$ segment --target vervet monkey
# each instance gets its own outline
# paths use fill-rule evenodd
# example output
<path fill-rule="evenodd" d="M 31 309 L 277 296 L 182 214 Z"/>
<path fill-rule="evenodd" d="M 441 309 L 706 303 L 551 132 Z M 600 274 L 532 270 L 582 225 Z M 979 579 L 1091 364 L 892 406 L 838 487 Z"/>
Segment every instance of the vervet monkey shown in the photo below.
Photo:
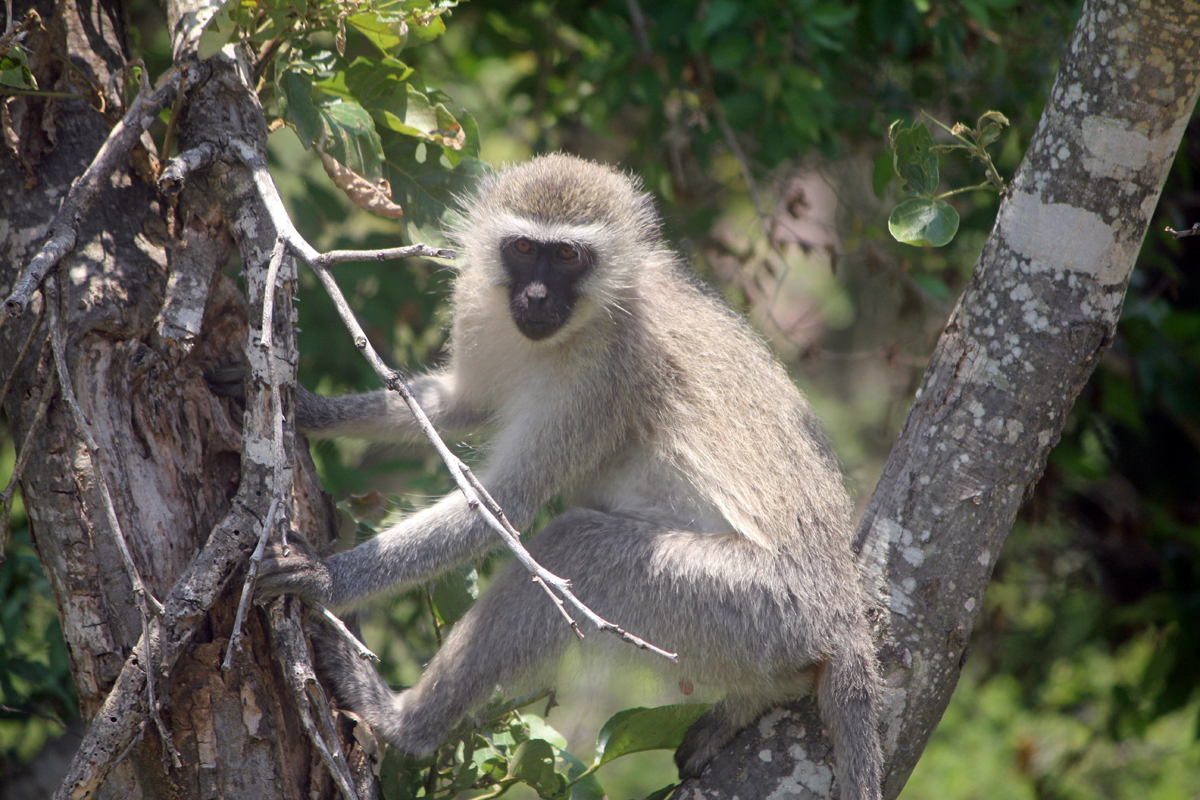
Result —
<path fill-rule="evenodd" d="M 877 730 L 877 670 L 860 574 L 851 555 L 852 511 L 838 464 L 809 405 L 754 331 L 690 275 L 662 240 L 652 201 L 635 180 L 608 168 L 566 155 L 550 155 L 507 169 L 483 184 L 454 231 L 462 265 L 453 288 L 449 365 L 412 382 L 420 403 L 441 432 L 491 431 L 479 478 L 520 530 L 553 498 L 562 497 L 571 507 L 530 541 L 529 550 L 544 567 L 572 581 L 576 596 L 603 617 L 678 655 L 678 665 L 654 659 L 682 684 L 725 693 L 689 730 L 675 757 L 682 778 L 697 776 L 738 730 L 817 680 L 819 706 L 832 732 L 842 800 L 880 797 L 881 756 Z M 395 694 L 369 665 L 332 647 L 318 648 L 335 694 L 401 751 L 419 757 L 431 754 L 460 720 L 488 700 L 496 685 L 511 685 L 554 664 L 574 634 L 521 565 L 512 562 L 455 627 L 414 688 Z M 342 610 L 425 581 L 500 544 L 492 531 L 457 491 L 350 551 L 317 560 L 300 549 L 267 559 L 259 580 L 260 594 L 292 593 Z M 409 440 L 420 434 L 399 396 L 382 392 L 324 399 L 301 391 L 297 425 L 311 434 Z"/>

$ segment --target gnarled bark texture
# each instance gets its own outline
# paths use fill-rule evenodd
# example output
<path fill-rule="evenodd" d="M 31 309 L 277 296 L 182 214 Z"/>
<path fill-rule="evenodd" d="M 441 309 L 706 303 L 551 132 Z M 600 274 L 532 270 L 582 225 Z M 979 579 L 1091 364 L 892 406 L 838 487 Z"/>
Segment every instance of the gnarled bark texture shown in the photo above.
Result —
<path fill-rule="evenodd" d="M 77 244 L 48 280 L 61 286 L 68 370 L 82 410 L 100 449 L 93 462 L 69 407 L 57 396 L 35 435 L 21 485 L 36 547 L 58 607 L 85 718 L 92 726 L 58 796 L 122 798 L 310 798 L 337 794 L 300 726 L 290 689 L 267 642 L 266 615 L 251 609 L 242 650 L 229 670 L 221 670 L 247 560 L 268 512 L 274 485 L 270 404 L 262 382 L 248 381 L 245 408 L 213 396 L 202 375 L 223 359 L 246 348 L 248 361 L 265 364 L 261 349 L 246 341 L 259 326 L 263 269 L 275 237 L 268 224 L 253 225 L 246 170 L 226 165 L 189 185 L 176 210 L 153 188 L 153 174 L 123 165 L 79 224 Z M 89 164 L 123 110 L 108 88 L 122 86 L 126 57 L 120 5 L 113 1 L 78 3 L 37 3 L 45 27 L 25 39 L 40 89 L 83 95 L 89 100 L 21 96 L 6 99 L 18 145 L 0 158 L 0 283 L 6 295 L 46 237 L 46 229 L 72 182 Z M 255 96 L 229 58 L 193 68 L 181 142 L 235 136 L 263 148 L 266 126 Z M 16 375 L 4 408 L 16 442 L 22 442 L 54 366 L 45 339 L 44 292 L 27 312 L 0 327 L 0 376 Z M 166 611 L 150 624 L 156 690 L 163 719 L 183 762 L 171 768 L 148 706 L 141 617 L 102 505 L 100 479 L 106 482 L 136 567 Z M 295 472 L 280 518 L 320 543 L 331 533 L 331 511 L 303 447 L 296 455 L 289 430 L 285 431 L 286 472 Z M 275 314 L 276 368 L 285 383 L 293 380 L 295 357 L 290 278 L 285 270 Z M 221 272 L 235 246 L 240 247 L 250 293 L 249 302 Z M 30 353 L 18 361 L 19 348 L 37 324 Z M 21 19 L 28 4 L 16 3 L 15 17 Z"/>

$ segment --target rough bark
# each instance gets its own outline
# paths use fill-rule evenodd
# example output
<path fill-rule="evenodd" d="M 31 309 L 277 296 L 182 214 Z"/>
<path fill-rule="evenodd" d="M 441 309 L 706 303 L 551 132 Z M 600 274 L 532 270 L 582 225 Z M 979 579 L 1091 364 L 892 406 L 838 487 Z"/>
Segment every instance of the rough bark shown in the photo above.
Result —
<path fill-rule="evenodd" d="M 262 612 L 249 614 L 243 648 L 228 671 L 219 668 L 230 633 L 246 564 L 272 500 L 271 412 L 263 382 L 248 380 L 245 412 L 209 391 L 202 375 L 242 348 L 261 376 L 266 356 L 247 336 L 258 327 L 266 262 L 275 236 L 251 195 L 244 168 L 226 166 L 189 185 L 176 212 L 132 166 L 122 167 L 80 223 L 75 247 L 48 280 L 62 281 L 68 369 L 80 406 L 99 447 L 98 469 L 92 470 L 81 433 L 61 396 L 51 403 L 20 482 L 34 542 L 57 603 L 85 718 L 92 724 L 59 795 L 134 798 L 189 797 L 325 797 L 337 794 L 302 730 L 289 687 L 271 653 Z M 22 96 L 7 100 L 20 139 L 18 151 L 0 159 L 0 282 L 6 293 L 45 239 L 47 223 L 120 117 L 120 102 L 105 87 L 120 85 L 125 59 L 120 7 L 116 2 L 38 4 L 47 31 L 26 39 L 41 89 L 82 94 L 93 101 Z M 205 66 L 204 80 L 192 89 L 180 141 L 236 136 L 263 148 L 266 127 L 255 97 L 229 59 Z M 16 375 L 4 408 L 14 439 L 21 443 L 53 366 L 45 342 L 44 296 L 35 296 L 31 309 L 0 327 L 0 376 Z M 166 611 L 150 623 L 155 682 L 164 721 L 184 765 L 171 768 L 149 712 L 141 653 L 142 621 L 101 504 L 100 479 L 106 482 L 136 567 Z M 295 473 L 281 519 L 321 543 L 330 533 L 331 511 L 303 447 L 285 466 Z M 276 370 L 285 384 L 295 379 L 291 276 L 286 275 L 275 299 Z M 251 294 L 248 302 L 221 272 L 235 243 L 240 249 Z M 29 355 L 17 363 L 19 347 L 36 324 L 42 324 Z M 296 451 L 287 429 L 284 452 Z M 79 71 L 61 68 L 65 56 Z M 101 95 L 108 113 L 97 112 Z"/>
<path fill-rule="evenodd" d="M 1025 495 L 1040 476 L 1071 405 L 1112 338 L 1131 271 L 1172 160 L 1200 92 L 1200 4 L 1194 0 L 1130 3 L 1093 0 L 1085 5 L 1036 132 L 969 283 L 939 341 L 911 411 L 861 523 L 857 542 L 879 598 L 879 651 L 885 686 L 882 730 L 888 761 L 884 797 L 898 795 L 943 713 L 966 660 L 969 640 L 996 557 Z M 804 798 L 830 796 L 832 756 L 810 701 L 770 715 L 737 738 L 732 755 L 719 760 L 701 779 L 684 784 L 675 797 Z"/>

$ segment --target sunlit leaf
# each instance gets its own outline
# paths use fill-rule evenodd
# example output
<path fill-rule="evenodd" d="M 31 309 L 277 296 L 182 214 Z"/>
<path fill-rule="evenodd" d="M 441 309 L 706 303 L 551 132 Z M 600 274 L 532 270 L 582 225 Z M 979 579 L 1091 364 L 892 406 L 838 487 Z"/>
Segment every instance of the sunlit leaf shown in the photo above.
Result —
<path fill-rule="evenodd" d="M 906 191 L 915 196 L 931 195 L 936 191 L 939 180 L 938 158 L 933 149 L 935 144 L 924 122 L 918 121 L 906 126 L 901 122 L 895 122 L 889 130 L 893 146 L 893 163 L 896 174 L 905 181 Z"/>
<path fill-rule="evenodd" d="M 666 705 L 654 708 L 631 708 L 614 714 L 602 727 L 597 737 L 596 762 L 602 764 L 626 754 L 656 749 L 676 749 L 682 741 L 685 732 L 709 707 L 703 704 Z"/>
<path fill-rule="evenodd" d="M 540 739 L 530 739 L 518 745 L 509 764 L 508 776 L 519 780 L 534 788 L 540 796 L 547 797 L 559 794 L 566 789 L 566 778 L 555 771 L 555 751 L 548 742 Z"/>
<path fill-rule="evenodd" d="M 236 25 L 232 17 L 233 12 L 238 6 L 241 0 L 226 0 L 206 25 L 199 38 L 198 47 L 199 58 L 203 60 L 211 57 L 220 51 L 232 38 L 236 30 Z"/>
<path fill-rule="evenodd" d="M 952 240 L 959 226 L 959 214 L 945 201 L 928 198 L 915 198 L 904 202 L 892 211 L 888 221 L 889 230 L 895 239 L 903 243 L 917 246 L 926 245 L 937 247 L 943 246 Z"/>
<path fill-rule="evenodd" d="M 398 50 L 402 47 L 407 37 L 408 26 L 402 19 L 392 16 L 386 16 L 373 12 L 364 12 L 347 17 L 346 22 L 363 34 L 385 55 Z"/>

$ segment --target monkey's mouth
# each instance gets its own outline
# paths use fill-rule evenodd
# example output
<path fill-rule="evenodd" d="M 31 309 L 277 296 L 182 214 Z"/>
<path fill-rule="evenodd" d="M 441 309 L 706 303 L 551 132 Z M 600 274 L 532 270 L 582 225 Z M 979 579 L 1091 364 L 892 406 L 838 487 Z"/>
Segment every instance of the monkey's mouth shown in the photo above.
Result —
<path fill-rule="evenodd" d="M 561 328 L 565 320 L 554 318 L 542 318 L 526 316 L 521 316 L 514 314 L 514 321 L 519 331 L 527 338 L 534 341 L 540 341 L 551 336 Z"/>
<path fill-rule="evenodd" d="M 510 301 L 510 314 L 519 331 L 530 340 L 537 341 L 550 337 L 562 328 L 571 314 L 574 298 L 558 293 L 549 293 L 542 284 L 532 284 L 511 292 Z"/>

